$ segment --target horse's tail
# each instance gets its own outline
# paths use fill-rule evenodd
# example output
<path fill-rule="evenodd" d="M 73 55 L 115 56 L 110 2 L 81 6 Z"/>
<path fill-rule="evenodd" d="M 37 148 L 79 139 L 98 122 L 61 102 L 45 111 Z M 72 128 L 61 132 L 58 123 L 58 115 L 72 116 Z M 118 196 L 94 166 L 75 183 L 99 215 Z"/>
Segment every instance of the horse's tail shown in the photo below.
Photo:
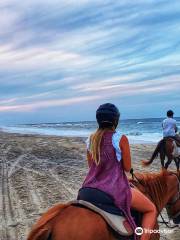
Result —
<path fill-rule="evenodd" d="M 145 161 L 147 160 L 142 160 L 142 164 L 143 166 L 147 166 L 151 164 L 152 163 L 154 159 L 158 157 L 158 153 L 160 153 L 160 151 L 164 149 L 164 139 L 163 139 L 160 141 L 159 142 L 156 147 L 150 159 L 151 160 Z"/>
<path fill-rule="evenodd" d="M 29 235 L 28 236 L 27 240 L 49 240 L 51 239 L 50 234 L 51 236 L 51 228 L 52 226 L 51 221 L 66 208 L 70 205 L 68 204 L 58 204 L 50 209 L 45 213 L 42 215 L 40 219 L 36 222 L 31 231 Z"/>

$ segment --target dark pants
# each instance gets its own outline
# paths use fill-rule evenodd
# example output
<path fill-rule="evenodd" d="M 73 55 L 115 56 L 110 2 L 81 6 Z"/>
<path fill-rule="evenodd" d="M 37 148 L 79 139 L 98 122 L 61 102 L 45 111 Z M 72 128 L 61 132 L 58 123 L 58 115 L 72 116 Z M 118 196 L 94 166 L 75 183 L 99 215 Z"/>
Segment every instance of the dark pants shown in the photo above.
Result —
<path fill-rule="evenodd" d="M 81 188 L 78 193 L 78 200 L 83 200 L 91 203 L 107 212 L 118 215 L 122 216 L 123 214 L 121 210 L 116 206 L 115 207 L 114 201 L 109 194 L 106 193 L 100 190 L 94 188 L 84 187 L 86 188 Z"/>

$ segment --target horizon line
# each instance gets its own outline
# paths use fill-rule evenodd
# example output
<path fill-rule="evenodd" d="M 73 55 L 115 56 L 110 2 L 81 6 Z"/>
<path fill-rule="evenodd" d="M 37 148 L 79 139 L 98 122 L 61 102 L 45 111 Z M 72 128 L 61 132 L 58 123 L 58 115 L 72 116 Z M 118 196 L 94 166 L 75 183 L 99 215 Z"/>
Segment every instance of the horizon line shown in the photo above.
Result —
<path fill-rule="evenodd" d="M 96 122 L 96 120 L 80 120 L 78 121 L 67 121 L 51 122 L 38 122 L 34 123 L 36 122 L 32 123 L 14 123 L 14 125 L 30 125 L 45 124 L 52 124 L 67 123 L 77 123 L 82 122 L 80 123 L 87 122 Z M 140 120 L 155 119 L 164 119 L 167 117 L 154 117 L 150 118 L 144 117 L 146 118 L 125 118 L 119 119 L 124 121 L 129 120 Z M 173 119 L 180 118 L 180 116 L 178 117 L 173 117 L 175 118 Z M 6 124 L 9 125 L 13 125 L 13 123 L 11 124 Z M 1 123 L 0 125 L 2 125 Z"/>

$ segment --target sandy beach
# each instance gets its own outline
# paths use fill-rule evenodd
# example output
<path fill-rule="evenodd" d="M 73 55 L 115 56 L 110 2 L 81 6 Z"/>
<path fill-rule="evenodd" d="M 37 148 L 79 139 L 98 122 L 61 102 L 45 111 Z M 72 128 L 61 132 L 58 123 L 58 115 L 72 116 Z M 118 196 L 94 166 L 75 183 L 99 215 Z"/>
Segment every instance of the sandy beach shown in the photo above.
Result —
<path fill-rule="evenodd" d="M 1 190 L 0 199 L 0 240 L 25 240 L 29 231 L 33 224 L 40 216 L 44 212 L 53 205 L 60 202 L 65 202 L 76 198 L 77 192 L 82 182 L 87 171 L 87 164 L 85 154 L 85 139 L 76 137 L 72 138 L 34 135 L 25 135 L 5 133 L 0 132 L 0 186 Z M 154 145 L 140 144 L 132 144 L 131 147 L 133 166 L 135 171 L 143 171 L 140 162 L 142 159 L 146 159 L 150 157 L 154 149 Z M 171 234 L 162 235 L 161 239 L 174 240 L 180 239 L 180 229 L 175 228 Z M 147 171 L 159 171 L 160 167 L 160 162 L 157 159 L 152 166 L 145 169 Z M 174 163 L 170 169 L 175 169 Z M 162 213 L 167 219 L 165 212 Z"/>

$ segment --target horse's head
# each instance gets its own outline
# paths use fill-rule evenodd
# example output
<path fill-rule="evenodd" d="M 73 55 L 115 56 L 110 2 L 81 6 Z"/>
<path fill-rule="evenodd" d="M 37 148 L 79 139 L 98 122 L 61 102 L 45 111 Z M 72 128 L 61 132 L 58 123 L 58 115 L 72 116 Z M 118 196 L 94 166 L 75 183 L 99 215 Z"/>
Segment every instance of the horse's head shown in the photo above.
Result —
<path fill-rule="evenodd" d="M 170 192 L 171 192 L 169 200 L 166 206 L 166 208 L 169 218 L 172 219 L 175 224 L 180 224 L 180 174 L 178 173 L 172 173 L 169 178 L 168 183 L 168 187 Z"/>

